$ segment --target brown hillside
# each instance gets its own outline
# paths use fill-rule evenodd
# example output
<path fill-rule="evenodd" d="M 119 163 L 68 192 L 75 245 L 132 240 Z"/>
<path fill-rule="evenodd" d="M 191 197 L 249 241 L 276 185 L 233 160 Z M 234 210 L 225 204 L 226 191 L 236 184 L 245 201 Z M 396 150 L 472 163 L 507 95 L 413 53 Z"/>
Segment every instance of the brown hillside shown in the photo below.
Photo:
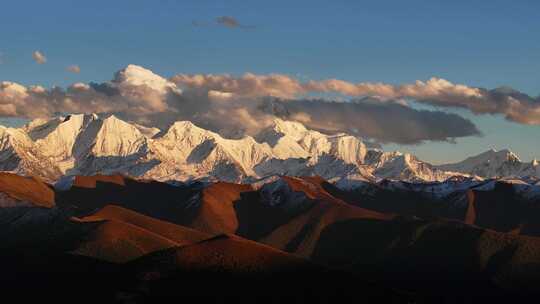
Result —
<path fill-rule="evenodd" d="M 80 220 L 87 222 L 93 222 L 107 220 L 112 220 L 127 223 L 152 232 L 175 242 L 180 245 L 188 244 L 200 241 L 211 237 L 211 235 L 197 230 L 163 221 L 147 216 L 138 213 L 122 207 L 113 205 L 108 205 L 94 214 L 83 218 Z"/>
<path fill-rule="evenodd" d="M 188 228 L 162 221 L 116 206 L 107 206 L 94 214 L 75 221 L 95 224 L 95 228 L 88 233 L 80 243 L 77 249 L 73 250 L 74 253 L 111 262 L 125 262 L 161 249 L 190 244 L 209 238 L 210 235 Z"/>
<path fill-rule="evenodd" d="M 36 177 L 25 177 L 14 174 L 1 172 L 0 175 L 0 191 L 17 200 L 26 201 L 32 203 L 37 206 L 50 208 L 55 205 L 55 193 L 49 186 Z"/>
<path fill-rule="evenodd" d="M 252 191 L 251 186 L 247 185 L 227 183 L 223 182 L 217 182 L 205 188 L 202 192 L 200 198 L 200 207 L 190 223 L 189 226 L 199 230 L 214 234 L 221 233 L 227 233 L 232 234 L 236 232 L 238 228 L 238 221 L 234 205 L 241 197 L 241 193 L 245 192 Z"/>

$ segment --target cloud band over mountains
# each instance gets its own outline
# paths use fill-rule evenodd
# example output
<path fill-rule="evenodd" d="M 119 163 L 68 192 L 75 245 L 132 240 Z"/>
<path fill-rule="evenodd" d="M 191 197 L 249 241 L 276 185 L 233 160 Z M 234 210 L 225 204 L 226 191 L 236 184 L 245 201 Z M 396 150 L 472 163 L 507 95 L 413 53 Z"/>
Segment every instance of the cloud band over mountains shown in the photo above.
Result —
<path fill-rule="evenodd" d="M 56 87 L 48 89 L 38 86 L 24 86 L 11 82 L 0 82 L 0 116 L 36 118 L 53 116 L 59 113 L 111 113 L 142 124 L 164 128 L 174 121 L 188 120 L 231 137 L 237 137 L 246 134 L 253 135 L 269 124 L 275 116 L 303 122 L 306 126 L 326 132 L 347 132 L 378 141 L 411 144 L 427 141 L 451 141 L 455 138 L 480 134 L 473 122 L 458 115 L 435 110 L 420 110 L 408 105 L 406 100 L 413 100 L 439 107 L 456 107 L 468 109 L 476 114 L 503 114 L 508 120 L 528 124 L 540 124 L 540 104 L 539 100 L 509 89 L 489 90 L 454 84 L 442 79 L 434 78 L 427 81 L 397 86 L 380 83 L 360 83 L 356 84 L 334 79 L 329 80 L 301 82 L 289 76 L 276 74 L 266 75 L 247 74 L 237 77 L 226 75 L 177 75 L 168 80 L 141 67 L 131 65 L 115 74 L 113 80 L 103 83 L 76 83 L 65 89 Z M 312 93 L 338 93 L 354 99 L 347 101 L 334 101 L 323 99 L 307 99 L 307 95 Z"/>
<path fill-rule="evenodd" d="M 337 93 L 347 96 L 360 97 L 376 97 L 382 100 L 395 99 L 393 100 L 408 99 L 438 107 L 464 108 L 475 114 L 502 114 L 508 120 L 523 124 L 540 125 L 540 98 L 535 98 L 508 88 L 500 88 L 492 90 L 470 87 L 460 84 L 455 84 L 441 78 L 432 78 L 426 81 L 417 81 L 411 84 L 395 85 L 380 83 L 353 83 L 336 79 L 302 82 L 286 75 L 275 74 L 267 75 L 256 75 L 248 73 L 240 77 L 235 77 L 228 75 L 177 75 L 172 78 L 173 82 L 193 88 L 228 92 L 242 96 L 249 97 L 268 95 L 285 98 L 290 98 L 311 93 Z"/>
<path fill-rule="evenodd" d="M 393 102 L 383 103 L 375 99 L 365 98 L 348 102 L 340 102 L 320 100 L 294 100 L 281 103 L 283 111 L 276 111 L 276 115 L 282 118 L 298 121 L 314 129 L 329 133 L 345 132 L 368 138 L 375 139 L 380 142 L 390 142 L 404 144 L 415 144 L 426 140 L 437 141 L 452 141 L 454 138 L 481 134 L 471 121 L 458 115 L 439 111 L 417 110 L 402 104 Z"/>

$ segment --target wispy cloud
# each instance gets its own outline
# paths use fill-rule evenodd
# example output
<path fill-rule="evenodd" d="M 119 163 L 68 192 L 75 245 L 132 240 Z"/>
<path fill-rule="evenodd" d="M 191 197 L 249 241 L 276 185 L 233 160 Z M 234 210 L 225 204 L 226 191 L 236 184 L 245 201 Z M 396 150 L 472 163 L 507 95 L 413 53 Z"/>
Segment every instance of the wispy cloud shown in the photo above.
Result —
<path fill-rule="evenodd" d="M 232 28 L 239 27 L 241 26 L 239 22 L 234 18 L 229 16 L 223 16 L 216 18 L 216 22 L 221 25 Z"/>
<path fill-rule="evenodd" d="M 47 62 L 47 59 L 44 54 L 43 54 L 39 51 L 34 51 L 32 55 L 33 59 L 39 64 L 43 64 Z"/>
<path fill-rule="evenodd" d="M 70 72 L 75 73 L 77 74 L 81 72 L 81 70 L 79 66 L 77 65 L 71 65 L 67 67 L 66 70 Z"/>
<path fill-rule="evenodd" d="M 242 24 L 235 18 L 230 16 L 221 16 L 216 18 L 216 23 L 223 26 L 230 28 L 242 28 L 246 29 L 250 28 L 254 28 L 254 26 L 253 26 Z"/>

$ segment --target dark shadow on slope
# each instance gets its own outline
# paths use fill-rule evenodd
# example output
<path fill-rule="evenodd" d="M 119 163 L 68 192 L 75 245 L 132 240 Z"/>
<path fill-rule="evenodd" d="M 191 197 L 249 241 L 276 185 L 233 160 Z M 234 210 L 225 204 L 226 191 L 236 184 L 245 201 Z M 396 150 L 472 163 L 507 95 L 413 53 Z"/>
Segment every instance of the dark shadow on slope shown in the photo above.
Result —
<path fill-rule="evenodd" d="M 94 174 L 127 174 L 131 176 L 141 176 L 160 164 L 161 164 L 161 160 L 153 159 L 142 162 L 140 160 L 142 155 L 138 154 L 135 154 L 127 156 L 101 156 L 97 157 L 92 155 L 88 156 L 82 161 L 77 161 L 73 169 L 67 170 L 66 175 L 71 175 L 83 172 Z"/>
<path fill-rule="evenodd" d="M 356 280 L 350 273 L 328 269 L 292 255 L 284 253 L 260 244 L 235 237 L 222 235 L 187 246 L 167 249 L 147 255 L 129 263 L 130 267 L 141 280 L 150 295 L 184 296 L 203 295 L 209 292 L 213 295 L 224 296 L 251 297 L 256 295 L 260 297 L 293 296 L 303 300 L 314 299 L 326 301 L 340 296 L 355 297 L 360 300 L 376 297 L 387 301 L 400 302 L 408 300 L 408 298 L 391 290 L 366 282 Z"/>
<path fill-rule="evenodd" d="M 72 209 L 79 216 L 85 216 L 91 214 L 107 205 L 118 205 L 131 210 L 162 220 L 183 225 L 189 223 L 198 210 L 198 204 L 191 204 L 190 199 L 200 192 L 200 187 L 196 184 L 188 186 L 188 185 L 175 186 L 164 183 L 152 181 L 136 181 L 125 177 L 125 186 L 114 183 L 96 181 L 96 188 L 89 188 L 73 186 L 68 191 L 56 191 L 57 203 L 60 207 Z"/>
<path fill-rule="evenodd" d="M 535 236 L 540 236 L 540 224 L 537 219 L 540 218 L 540 206 L 529 201 L 522 199 L 511 184 L 503 183 L 496 183 L 494 189 L 487 191 L 469 190 L 468 197 L 468 202 L 475 212 L 474 224 L 478 226 L 496 230 L 496 231 Z"/>
<path fill-rule="evenodd" d="M 366 186 L 370 187 L 369 191 L 354 190 L 350 191 L 344 191 L 325 181 L 322 185 L 325 190 L 334 196 L 341 199 L 349 204 L 376 211 L 386 213 L 394 213 L 409 216 L 418 216 L 427 219 L 443 218 L 463 220 L 466 212 L 466 205 L 462 206 L 454 203 L 455 198 L 449 197 L 439 199 L 427 197 L 420 192 L 403 190 L 391 190 L 385 189 L 375 184 Z M 465 194 L 462 192 L 455 195 L 457 197 Z"/>
<path fill-rule="evenodd" d="M 51 253 L 39 255 L 33 254 L 12 254 L 2 253 L 0 257 L 0 265 L 2 272 L 0 279 L 0 290 L 4 299 L 16 299 L 21 302 L 32 300 L 36 302 L 77 302 L 84 303 L 89 302 L 100 303 L 123 302 L 122 297 L 130 299 L 140 299 L 139 293 L 133 287 L 130 278 L 126 276 L 122 266 L 86 257 L 60 253 Z"/>
<path fill-rule="evenodd" d="M 402 218 L 391 221 L 365 220 L 359 219 L 349 220 L 332 224 L 323 231 L 312 256 L 313 261 L 332 266 L 353 271 L 364 278 L 373 280 L 392 287 L 418 292 L 423 294 L 442 295 L 490 295 L 494 293 L 503 294 L 502 290 L 495 287 L 483 272 L 477 251 L 478 240 L 482 234 L 482 230 L 451 222 L 429 222 L 411 219 Z"/>
<path fill-rule="evenodd" d="M 65 210 L 61 210 L 57 208 L 52 209 L 39 207 L 12 207 L 10 208 L 0 208 L 0 250 L 0 254 L 6 252 L 31 252 L 35 254 L 52 251 L 57 252 L 70 250 L 76 247 L 78 240 L 92 229 L 96 227 L 96 224 L 90 223 L 86 224 L 76 223 L 70 220 L 72 214 Z"/>
<path fill-rule="evenodd" d="M 46 137 L 56 129 L 62 122 L 66 121 L 67 120 L 62 121 L 59 119 L 53 119 L 41 125 L 36 127 L 28 134 L 30 138 L 34 141 L 45 138 Z"/>
<path fill-rule="evenodd" d="M 285 224 L 295 217 L 307 211 L 316 205 L 316 200 L 312 200 L 307 198 L 293 208 L 289 205 L 285 204 L 281 205 L 271 206 L 262 202 L 259 192 L 253 191 L 248 192 L 244 192 L 240 194 L 240 200 L 236 201 L 234 205 L 239 224 L 236 234 L 245 238 L 253 240 L 257 240 L 273 231 L 277 228 Z"/>
<path fill-rule="evenodd" d="M 203 142 L 192 150 L 190 154 L 187 158 L 187 162 L 190 164 L 199 164 L 207 158 L 210 154 L 215 149 L 216 145 L 215 141 L 212 139 L 208 139 Z"/>

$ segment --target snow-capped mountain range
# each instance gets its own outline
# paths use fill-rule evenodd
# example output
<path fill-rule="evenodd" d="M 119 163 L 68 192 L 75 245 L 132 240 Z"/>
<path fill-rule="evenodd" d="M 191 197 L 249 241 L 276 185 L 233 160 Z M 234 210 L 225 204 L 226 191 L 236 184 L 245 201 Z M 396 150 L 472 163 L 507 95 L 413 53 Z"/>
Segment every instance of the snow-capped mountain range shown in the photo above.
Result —
<path fill-rule="evenodd" d="M 304 127 L 301 123 L 276 119 L 271 126 L 263 130 L 255 137 L 246 136 L 240 139 L 227 139 L 216 133 L 199 127 L 188 121 L 176 122 L 166 130 L 145 127 L 119 119 L 113 115 L 101 116 L 94 114 L 74 114 L 47 120 L 37 119 L 20 128 L 9 128 L 0 126 L 0 170 L 39 176 L 49 181 L 55 181 L 66 176 L 120 173 L 135 177 L 165 181 L 186 181 L 198 179 L 249 182 L 272 175 L 318 175 L 330 181 L 345 185 L 357 182 L 389 179 L 413 182 L 432 182 L 458 178 L 475 179 L 503 177 L 540 178 L 540 164 L 536 161 L 529 163 L 521 162 L 517 156 L 508 150 L 497 151 L 491 150 L 455 164 L 436 166 L 422 161 L 410 154 L 368 148 L 359 138 L 345 134 L 327 135 Z"/>

